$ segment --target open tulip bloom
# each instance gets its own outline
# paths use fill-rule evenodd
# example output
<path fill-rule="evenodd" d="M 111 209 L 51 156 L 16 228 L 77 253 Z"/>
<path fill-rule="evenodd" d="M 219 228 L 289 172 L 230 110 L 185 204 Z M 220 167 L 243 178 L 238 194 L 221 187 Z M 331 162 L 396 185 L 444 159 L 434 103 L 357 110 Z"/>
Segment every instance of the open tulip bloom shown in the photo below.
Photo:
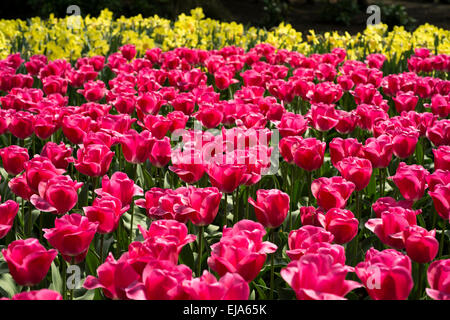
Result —
<path fill-rule="evenodd" d="M 99 19 L 83 18 L 83 29 L 69 28 L 67 18 L 21 21 L 0 20 L 0 235 L 4 263 L 0 299 L 31 300 L 109 299 L 114 300 L 244 300 L 248 299 L 363 300 L 450 299 L 449 221 L 450 211 L 450 103 L 448 31 L 428 25 L 413 32 L 397 31 L 366 29 L 364 37 L 343 37 L 337 34 L 319 38 L 312 32 L 304 42 L 290 25 L 281 25 L 267 32 L 205 18 L 200 8 L 172 23 L 156 17 L 108 18 L 112 13 L 103 10 Z M 73 270 L 77 271 L 77 287 L 66 286 Z M 35 33 L 51 34 L 49 42 Z M 431 48 L 417 47 L 418 40 Z M 12 52 L 18 48 L 26 48 L 26 52 Z"/>

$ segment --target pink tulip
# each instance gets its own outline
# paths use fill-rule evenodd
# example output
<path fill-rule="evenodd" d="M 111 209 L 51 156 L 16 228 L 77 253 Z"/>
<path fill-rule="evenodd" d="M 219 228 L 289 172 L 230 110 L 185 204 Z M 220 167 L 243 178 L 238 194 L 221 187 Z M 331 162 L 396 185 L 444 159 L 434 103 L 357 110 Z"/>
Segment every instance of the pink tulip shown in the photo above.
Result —
<path fill-rule="evenodd" d="M 0 205 L 0 239 L 5 237 L 8 233 L 12 227 L 15 218 L 19 209 L 19 204 L 12 200 L 7 200 L 7 201 L 1 204 Z"/>
<path fill-rule="evenodd" d="M 78 200 L 77 190 L 82 187 L 83 183 L 74 181 L 68 176 L 59 175 L 52 178 L 47 181 L 40 182 L 39 187 L 39 194 L 31 195 L 30 201 L 38 210 L 45 212 L 56 212 L 56 214 L 63 214 L 69 211 L 74 207 Z"/>
<path fill-rule="evenodd" d="M 220 241 L 211 246 L 211 255 L 208 259 L 208 266 L 215 271 L 221 276 L 225 275 L 227 272 L 240 274 L 247 282 L 251 282 L 258 275 L 266 260 L 266 254 L 276 252 L 276 246 L 269 242 L 263 242 L 262 239 L 265 233 L 264 227 L 261 224 L 247 220 L 241 220 L 231 228 L 224 227 L 223 235 Z"/>
<path fill-rule="evenodd" d="M 330 178 L 324 177 L 317 179 L 312 182 L 311 187 L 312 194 L 317 200 L 317 205 L 327 210 L 334 208 L 344 208 L 348 199 L 353 191 L 355 190 L 355 184 L 342 178 L 343 177 L 332 177 Z"/>
<path fill-rule="evenodd" d="M 294 163 L 301 168 L 308 171 L 318 170 L 322 166 L 324 159 L 324 155 L 326 147 L 326 143 L 318 140 L 314 138 L 300 139 L 297 144 L 293 145 L 293 149 L 292 151 L 294 158 Z"/>
<path fill-rule="evenodd" d="M 328 231 L 332 233 L 334 237 L 334 242 L 338 244 L 343 244 L 349 242 L 357 235 L 359 223 L 351 211 L 344 209 L 333 208 L 328 211 L 325 216 L 324 224 L 324 228 Z"/>
<path fill-rule="evenodd" d="M 114 196 L 120 200 L 122 205 L 126 206 L 131 204 L 133 200 L 133 197 L 143 195 L 143 189 L 136 185 L 132 179 L 128 178 L 127 174 L 119 171 L 117 171 L 109 178 L 107 175 L 103 176 L 101 183 L 101 188 L 95 190 L 95 193 L 102 196 L 106 194 Z"/>
<path fill-rule="evenodd" d="M 68 147 L 62 142 L 59 144 L 50 141 L 46 143 L 41 152 L 41 156 L 49 158 L 56 168 L 62 169 L 66 170 L 70 162 L 73 162 L 72 153 L 72 148 Z"/>
<path fill-rule="evenodd" d="M 354 183 L 356 191 L 360 191 L 367 187 L 370 181 L 372 173 L 372 165 L 370 161 L 366 159 L 355 157 L 347 157 L 337 163 L 336 167 L 345 179 Z"/>
<path fill-rule="evenodd" d="M 107 298 L 117 300 L 115 299 L 127 300 L 126 290 L 129 286 L 140 279 L 140 275 L 135 271 L 131 265 L 127 263 L 125 255 L 116 261 L 110 252 L 104 263 L 97 268 L 97 272 L 98 278 L 89 275 L 84 282 L 83 287 L 89 290 L 93 290 L 100 287 Z"/>
<path fill-rule="evenodd" d="M 129 204 L 122 207 L 122 203 L 120 199 L 114 196 L 108 194 L 104 194 L 99 198 L 94 199 L 92 206 L 83 207 L 83 211 L 90 222 L 98 222 L 98 227 L 97 232 L 101 234 L 105 234 L 113 232 L 117 227 L 121 216 L 129 209 Z"/>
<path fill-rule="evenodd" d="M 81 147 L 77 152 L 77 159 L 75 159 L 74 164 L 75 168 L 81 173 L 93 177 L 101 176 L 105 175 L 108 170 L 114 155 L 106 145 L 102 144 L 91 144 L 86 146 Z"/>
<path fill-rule="evenodd" d="M 309 253 L 296 260 L 293 261 L 280 271 L 282 277 L 292 288 L 295 291 L 297 299 L 302 300 L 344 300 L 346 295 L 351 291 L 362 286 L 358 283 L 350 280 L 345 280 L 346 276 L 349 271 L 353 271 L 353 268 L 340 264 L 335 264 L 332 256 L 327 254 L 321 254 Z"/>
<path fill-rule="evenodd" d="M 143 271 L 141 281 L 129 286 L 125 291 L 128 298 L 134 300 L 173 300 L 182 299 L 185 295 L 182 285 L 183 281 L 192 279 L 192 271 L 186 265 L 176 265 L 168 261 L 163 261 L 153 260 L 147 264 Z"/>
<path fill-rule="evenodd" d="M 216 277 L 209 272 L 205 270 L 201 277 L 182 282 L 183 289 L 191 300 L 248 300 L 250 292 L 248 284 L 238 273 L 227 273 L 217 281 Z"/>
<path fill-rule="evenodd" d="M 427 277 L 430 288 L 426 288 L 426 292 L 432 299 L 437 300 L 450 300 L 450 290 L 448 285 L 448 281 L 450 278 L 450 258 L 445 260 L 437 260 L 431 263 L 428 269 L 427 273 Z"/>
<path fill-rule="evenodd" d="M 407 254 L 413 261 L 420 263 L 427 263 L 432 261 L 436 256 L 438 252 L 439 247 L 439 243 L 436 239 L 435 235 L 436 231 L 434 230 L 429 231 L 417 225 L 413 225 L 406 228 L 403 232 L 404 241 Z"/>
<path fill-rule="evenodd" d="M 33 238 L 29 238 L 24 240 L 17 240 L 10 243 L 7 248 L 2 250 L 2 253 L 8 265 L 10 273 L 15 281 L 22 286 L 32 286 L 41 282 L 47 274 L 51 264 L 57 255 L 57 251 L 53 249 L 47 250 L 39 243 L 38 239 Z"/>
<path fill-rule="evenodd" d="M 24 170 L 24 165 L 29 159 L 28 149 L 13 145 L 12 145 L 7 147 L 0 149 L 0 155 L 2 159 L 3 168 L 11 175 L 15 176 Z"/>
<path fill-rule="evenodd" d="M 58 250 L 66 261 L 71 263 L 73 262 L 78 263 L 84 260 L 87 254 L 90 244 L 93 239 L 98 227 L 98 223 L 90 222 L 87 217 L 82 216 L 76 213 L 65 215 L 55 220 L 55 227 L 51 229 L 43 229 L 44 233 L 44 236 L 52 246 Z"/>
<path fill-rule="evenodd" d="M 213 187 L 203 188 L 196 188 L 192 186 L 188 188 L 186 197 L 182 201 L 184 205 L 178 205 L 175 209 L 176 212 L 188 216 L 192 223 L 198 226 L 205 226 L 211 224 L 217 215 L 222 195 L 217 188 Z"/>
<path fill-rule="evenodd" d="M 333 241 L 334 237 L 331 232 L 326 231 L 324 228 L 310 225 L 306 225 L 297 230 L 292 230 L 289 234 L 288 242 L 289 250 L 285 251 L 291 260 L 296 260 L 305 254 L 309 247 L 310 247 L 315 243 L 319 243 L 323 242 L 330 243 Z"/>
<path fill-rule="evenodd" d="M 252 198 L 248 198 L 248 202 L 254 206 L 255 210 L 255 214 L 258 221 L 264 226 L 268 228 L 276 228 L 280 226 L 284 221 L 288 213 L 289 209 L 289 195 L 277 189 L 267 190 L 260 189 L 256 192 L 257 198 L 256 202 Z"/>
<path fill-rule="evenodd" d="M 42 289 L 38 290 L 34 290 L 15 294 L 12 298 L 12 300 L 63 300 L 62 296 L 57 292 L 52 290 L 46 289 Z"/>
<path fill-rule="evenodd" d="M 403 197 L 408 200 L 416 201 L 420 199 L 423 195 L 426 187 L 426 178 L 430 173 L 420 165 L 408 165 L 402 161 L 398 167 L 395 175 L 388 178 L 393 180 Z"/>
<path fill-rule="evenodd" d="M 373 248 L 366 251 L 365 261 L 358 264 L 355 268 L 355 272 L 364 285 L 371 298 L 375 300 L 406 300 L 413 286 L 413 280 L 411 274 L 411 261 L 408 257 L 393 249 L 387 249 L 380 252 Z"/>

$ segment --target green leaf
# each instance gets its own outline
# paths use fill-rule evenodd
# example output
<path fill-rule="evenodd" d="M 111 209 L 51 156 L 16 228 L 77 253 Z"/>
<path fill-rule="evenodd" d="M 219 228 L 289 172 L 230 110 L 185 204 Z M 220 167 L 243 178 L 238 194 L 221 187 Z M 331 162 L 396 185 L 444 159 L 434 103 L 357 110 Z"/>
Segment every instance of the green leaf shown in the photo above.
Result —
<path fill-rule="evenodd" d="M 1 275 L 0 276 L 0 294 L 4 297 L 6 297 L 10 298 L 16 294 L 20 292 L 19 288 L 16 284 L 12 277 L 9 273 L 5 273 Z"/>
<path fill-rule="evenodd" d="M 194 268 L 194 257 L 192 249 L 190 244 L 184 246 L 180 253 L 179 258 L 181 264 L 184 264 L 192 268 L 193 266 Z"/>
<path fill-rule="evenodd" d="M 51 270 L 52 282 L 49 288 L 51 290 L 57 291 L 58 292 L 62 294 L 63 292 L 63 280 L 60 273 L 58 268 L 56 266 L 55 262 L 52 262 L 51 266 Z"/>

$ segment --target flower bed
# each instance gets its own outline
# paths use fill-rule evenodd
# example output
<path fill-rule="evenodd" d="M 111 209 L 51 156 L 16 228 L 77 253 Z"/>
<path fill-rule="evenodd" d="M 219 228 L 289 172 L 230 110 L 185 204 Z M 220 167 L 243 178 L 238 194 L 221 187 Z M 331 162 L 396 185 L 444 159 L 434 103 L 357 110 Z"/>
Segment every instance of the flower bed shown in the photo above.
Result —
<path fill-rule="evenodd" d="M 283 24 L 271 32 L 203 18 L 202 10 L 194 10 L 190 16 L 181 15 L 175 23 L 155 17 L 112 20 L 109 11 L 103 11 L 99 18 L 85 17 L 75 29 L 73 20 L 64 19 L 0 21 L 0 112 L 1 166 L 0 245 L 2 249 L 0 293 L 6 299 L 338 299 L 449 299 L 448 277 L 450 268 L 448 223 L 450 212 L 450 129 L 449 32 L 425 25 L 410 34 L 400 29 L 387 33 L 383 25 L 369 28 L 362 35 L 310 34 L 303 43 L 301 34 Z"/>

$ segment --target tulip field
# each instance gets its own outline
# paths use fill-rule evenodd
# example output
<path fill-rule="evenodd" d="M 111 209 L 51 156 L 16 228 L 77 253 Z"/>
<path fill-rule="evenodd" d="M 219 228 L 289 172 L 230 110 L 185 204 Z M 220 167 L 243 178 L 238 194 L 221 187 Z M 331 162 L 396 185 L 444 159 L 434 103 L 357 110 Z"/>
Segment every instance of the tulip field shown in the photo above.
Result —
<path fill-rule="evenodd" d="M 409 33 L 399 26 L 388 32 L 387 25 L 377 24 L 354 36 L 335 32 L 301 34 L 285 23 L 269 31 L 205 18 L 200 8 L 173 21 L 153 16 L 112 19 L 112 13 L 104 9 L 99 17 L 16 20 L 0 20 L 0 298 L 18 300 L 294 300 L 450 300 L 450 31 L 426 24 Z"/>

